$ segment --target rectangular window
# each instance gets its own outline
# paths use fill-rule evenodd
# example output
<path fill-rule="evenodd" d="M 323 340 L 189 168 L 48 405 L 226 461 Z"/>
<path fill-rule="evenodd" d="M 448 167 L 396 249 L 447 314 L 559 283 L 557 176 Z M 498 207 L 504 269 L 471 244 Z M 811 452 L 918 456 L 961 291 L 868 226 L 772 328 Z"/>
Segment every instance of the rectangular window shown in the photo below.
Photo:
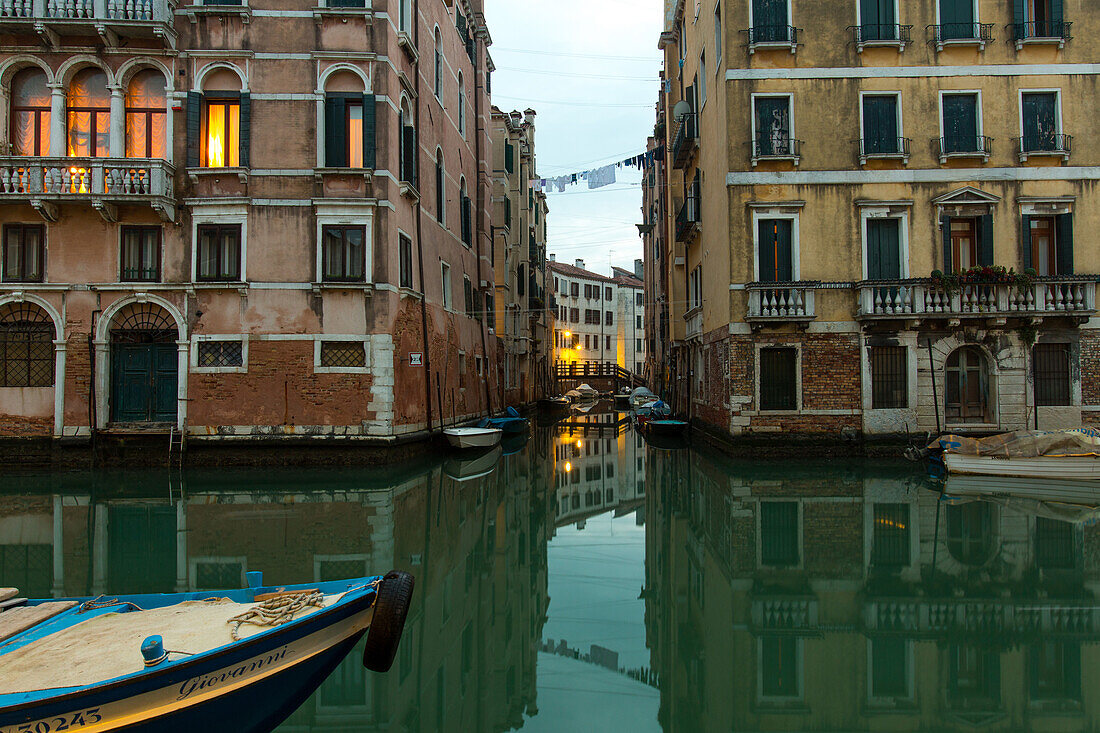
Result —
<path fill-rule="evenodd" d="M 45 387 L 54 385 L 55 361 L 54 357 L 55 351 L 53 341 L 55 334 L 52 326 L 47 323 L 18 320 L 14 323 L 10 322 L 0 327 L 0 387 Z"/>
<path fill-rule="evenodd" d="M 1081 702 L 1082 689 L 1081 650 L 1079 641 L 1043 640 L 1031 645 L 1029 652 L 1030 699 L 1036 701 Z"/>
<path fill-rule="evenodd" d="M 605 300 L 609 301 L 613 301 L 613 289 L 609 287 L 605 289 Z M 598 289 L 596 296 L 598 299 Z"/>
<path fill-rule="evenodd" d="M 578 308 L 572 308 L 570 310 L 569 321 L 575 324 L 579 322 L 580 314 Z"/>
<path fill-rule="evenodd" d="M 1058 120 L 1058 101 L 1056 92 L 1026 92 L 1021 94 L 1022 124 L 1021 152 L 1036 152 L 1064 150 L 1065 146 L 1060 138 Z"/>
<path fill-rule="evenodd" d="M 239 281 L 241 270 L 241 225 L 198 225 L 197 279 L 201 281 Z"/>
<path fill-rule="evenodd" d="M 643 328 L 643 317 L 639 315 L 640 316 L 636 316 L 636 329 L 638 330 L 642 330 Z"/>
<path fill-rule="evenodd" d="M 976 20 L 974 13 L 974 7 L 975 3 L 971 0 L 939 0 L 939 6 L 940 38 L 947 40 L 976 38 L 978 30 L 975 26 Z"/>
<path fill-rule="evenodd" d="M 872 409 L 899 409 L 908 407 L 907 364 L 907 351 L 905 346 L 875 346 L 870 348 Z"/>
<path fill-rule="evenodd" d="M 794 279 L 792 232 L 793 224 L 791 219 L 759 219 L 758 224 L 758 258 L 759 268 L 758 281 L 763 282 L 790 282 Z"/>
<path fill-rule="evenodd" d="M 161 227 L 124 226 L 121 230 L 120 280 L 130 282 L 159 282 L 161 275 Z"/>
<path fill-rule="evenodd" d="M 3 227 L 3 282 L 42 282 L 44 278 L 45 236 L 45 226 L 38 224 L 8 224 Z"/>
<path fill-rule="evenodd" d="M 643 293 L 637 293 L 635 300 L 637 306 L 641 308 L 644 304 L 644 297 Z"/>
<path fill-rule="evenodd" d="M 570 293 L 571 297 L 579 297 L 579 283 L 570 283 Z"/>
<path fill-rule="evenodd" d="M 1039 276 L 1048 276 L 1057 273 L 1057 254 L 1055 217 L 1037 216 L 1025 217 L 1027 229 L 1027 235 L 1031 252 L 1031 267 L 1035 269 Z"/>
<path fill-rule="evenodd" d="M 706 57 L 705 51 L 701 53 L 700 58 L 699 74 L 698 76 L 699 80 L 700 108 L 705 104 L 707 97 L 707 76 Z"/>
<path fill-rule="evenodd" d="M 989 710 L 998 709 L 1000 702 L 1000 651 L 982 646 L 967 644 L 952 644 L 949 648 L 948 702 L 953 709 L 978 710 Z"/>
<path fill-rule="evenodd" d="M 909 565 L 910 559 L 909 505 L 900 503 L 875 503 L 873 509 L 872 564 L 877 567 L 900 567 Z"/>
<path fill-rule="evenodd" d="M 0 579 L 6 586 L 18 588 L 21 594 L 32 597 L 45 597 L 50 595 L 54 579 L 53 572 L 53 546 L 48 544 L 0 544 Z"/>
<path fill-rule="evenodd" d="M 403 234 L 399 234 L 399 287 L 413 289 L 413 268 L 412 245 L 411 239 Z"/>
<path fill-rule="evenodd" d="M 799 639 L 794 636 L 765 636 L 760 639 L 760 648 L 761 658 L 760 671 L 761 697 L 769 697 L 794 698 L 799 696 L 799 660 L 798 649 Z"/>
<path fill-rule="evenodd" d="M 358 341 L 322 341 L 320 352 L 320 366 L 326 368 L 364 368 L 366 364 L 365 343 Z"/>
<path fill-rule="evenodd" d="M 760 409 L 765 411 L 772 410 L 797 410 L 797 349 L 789 347 L 771 347 L 760 349 Z"/>
<path fill-rule="evenodd" d="M 635 350 L 639 352 L 643 350 L 643 344 L 642 339 L 636 339 L 636 348 Z"/>
<path fill-rule="evenodd" d="M 798 513 L 799 507 L 798 502 L 788 501 L 783 502 L 767 501 L 760 501 L 761 542 L 761 565 L 773 567 L 789 567 L 798 565 L 800 561 L 800 538 Z"/>
<path fill-rule="evenodd" d="M 206 340 L 198 342 L 197 353 L 197 366 L 203 368 L 238 368 L 243 367 L 243 342 L 238 340 Z"/>
<path fill-rule="evenodd" d="M 783 0 L 752 0 L 751 6 L 752 16 L 752 26 L 750 38 L 751 43 L 786 42 L 790 40 L 789 29 L 789 20 L 787 12 L 787 3 Z"/>
<path fill-rule="evenodd" d="M 974 218 L 958 218 L 952 217 L 949 222 L 949 230 L 952 272 L 962 272 L 981 263 L 980 258 L 978 233 L 979 225 L 979 220 Z"/>
<path fill-rule="evenodd" d="M 364 101 L 362 95 L 341 94 L 326 94 L 325 103 L 325 161 L 326 167 L 362 168 L 364 164 Z"/>
<path fill-rule="evenodd" d="M 900 638 L 879 637 L 871 640 L 871 694 L 873 698 L 909 698 L 909 688 L 908 641 Z"/>
<path fill-rule="evenodd" d="M 894 10 L 894 0 L 859 0 L 860 20 L 859 37 L 861 41 L 892 40 L 898 40 L 898 30 Z"/>
<path fill-rule="evenodd" d="M 451 283 L 450 266 L 445 262 L 441 262 L 441 301 L 444 309 L 450 309 L 452 301 L 451 292 Z"/>
<path fill-rule="evenodd" d="M 983 140 L 979 139 L 980 131 L 978 107 L 978 94 L 944 94 L 942 98 L 942 127 L 944 137 L 941 148 L 943 154 L 960 153 L 977 153 L 984 152 L 986 148 Z"/>
<path fill-rule="evenodd" d="M 240 165 L 239 157 L 240 145 L 240 99 L 235 97 L 222 99 L 216 98 L 205 98 L 203 107 L 202 166 L 207 167 L 236 167 Z"/>
<path fill-rule="evenodd" d="M 585 309 L 585 324 L 592 325 L 599 325 L 599 311 L 592 309 Z"/>
<path fill-rule="evenodd" d="M 605 338 L 605 350 L 611 351 L 612 347 L 612 337 L 608 334 Z"/>
<path fill-rule="evenodd" d="M 720 63 L 722 58 L 723 50 L 723 36 L 721 14 L 721 0 L 715 5 L 714 18 L 714 36 L 715 54 L 716 62 Z"/>
<path fill-rule="evenodd" d="M 698 266 L 689 273 L 689 290 L 688 295 L 689 309 L 693 310 L 697 308 L 701 307 L 701 266 Z"/>
<path fill-rule="evenodd" d="M 613 311 L 605 311 L 605 325 L 609 326 L 613 326 Z"/>
<path fill-rule="evenodd" d="M 464 300 L 463 304 L 465 314 L 471 318 L 474 314 L 474 300 L 472 283 L 468 276 L 463 275 L 463 292 Z"/>
<path fill-rule="evenodd" d="M 862 154 L 867 155 L 882 155 L 902 153 L 898 117 L 898 96 L 892 95 L 865 95 L 862 99 L 863 123 L 863 143 Z"/>
<path fill-rule="evenodd" d="M 758 97 L 753 99 L 754 111 L 754 157 L 781 156 L 793 156 L 791 114 L 789 97 Z"/>
<path fill-rule="evenodd" d="M 322 226 L 322 254 L 323 268 L 322 277 L 324 282 L 364 282 L 364 254 L 365 226 Z"/>
<path fill-rule="evenodd" d="M 1035 400 L 1037 406 L 1065 406 L 1071 404 L 1070 376 L 1070 348 L 1068 344 L 1044 343 L 1033 346 L 1033 365 Z"/>
<path fill-rule="evenodd" d="M 584 337 L 584 348 L 589 350 L 590 346 L 590 335 L 586 334 Z"/>
<path fill-rule="evenodd" d="M 1070 570 L 1075 568 L 1077 564 L 1077 557 L 1075 537 L 1075 528 L 1072 523 L 1044 517 L 1036 517 L 1035 534 L 1035 548 L 1036 566 L 1041 569 L 1059 569 Z"/>

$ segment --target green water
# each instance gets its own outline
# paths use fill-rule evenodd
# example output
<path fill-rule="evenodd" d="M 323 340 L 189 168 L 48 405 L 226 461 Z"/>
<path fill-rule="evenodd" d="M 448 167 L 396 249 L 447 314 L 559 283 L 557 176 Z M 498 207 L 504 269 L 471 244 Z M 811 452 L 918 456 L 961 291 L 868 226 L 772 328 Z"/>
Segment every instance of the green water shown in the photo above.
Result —
<path fill-rule="evenodd" d="M 1100 570 L 1100 535 L 1086 510 L 1019 499 L 981 500 L 966 494 L 999 486 L 954 484 L 946 498 L 926 487 L 919 468 L 907 463 L 846 461 L 732 462 L 693 450 L 655 450 L 608 414 L 586 416 L 587 426 L 538 428 L 517 452 L 477 464 L 439 458 L 387 470 L 211 470 L 6 476 L 0 499 L 0 583 L 39 597 L 239 587 L 245 571 L 262 570 L 271 584 L 309 582 L 404 569 L 417 576 L 414 602 L 394 668 L 383 676 L 364 671 L 357 649 L 279 731 L 723 730 L 1096 730 L 1098 713 L 1093 681 L 1100 681 L 1100 609 L 1094 597 Z"/>

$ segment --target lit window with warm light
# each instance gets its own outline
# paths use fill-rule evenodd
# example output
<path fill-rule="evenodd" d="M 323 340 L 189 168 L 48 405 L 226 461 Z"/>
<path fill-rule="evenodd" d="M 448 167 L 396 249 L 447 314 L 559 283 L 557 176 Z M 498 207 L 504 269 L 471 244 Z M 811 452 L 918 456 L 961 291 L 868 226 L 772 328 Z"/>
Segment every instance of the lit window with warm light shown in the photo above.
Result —
<path fill-rule="evenodd" d="M 108 90 L 106 74 L 98 68 L 92 67 L 83 70 L 75 75 L 69 85 L 66 102 L 67 112 L 67 154 L 71 157 L 105 157 L 109 155 L 110 111 L 110 94 Z"/>
<path fill-rule="evenodd" d="M 240 98 L 215 98 L 206 98 L 204 106 L 202 148 L 203 167 L 237 167 L 239 163 L 240 125 Z"/>

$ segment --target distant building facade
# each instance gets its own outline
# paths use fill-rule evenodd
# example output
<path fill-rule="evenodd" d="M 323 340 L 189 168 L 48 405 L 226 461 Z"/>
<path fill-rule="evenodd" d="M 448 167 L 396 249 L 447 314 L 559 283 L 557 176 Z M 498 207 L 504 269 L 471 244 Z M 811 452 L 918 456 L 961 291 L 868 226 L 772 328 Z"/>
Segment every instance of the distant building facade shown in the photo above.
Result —
<path fill-rule="evenodd" d="M 545 193 L 533 189 L 532 182 L 536 177 L 534 111 L 504 113 L 493 106 L 491 124 L 493 144 L 493 262 L 496 275 L 494 309 L 495 334 L 502 344 L 504 404 L 512 405 L 529 403 L 546 395 L 550 379 L 550 353 L 551 317 L 546 289 L 546 241 L 548 208 Z"/>
<path fill-rule="evenodd" d="M 441 415 L 475 416 L 494 406 L 498 358 L 485 313 L 493 289 L 487 32 L 480 1 L 412 3 L 408 0 L 272 3 L 166 3 L 154 1 L 131 8 L 96 2 L 47 10 L 42 3 L 26 3 L 0 15 L 0 221 L 3 243 L 0 291 L 0 435 L 83 436 L 93 431 L 178 429 L 205 439 L 283 434 L 388 439 L 438 425 Z"/>

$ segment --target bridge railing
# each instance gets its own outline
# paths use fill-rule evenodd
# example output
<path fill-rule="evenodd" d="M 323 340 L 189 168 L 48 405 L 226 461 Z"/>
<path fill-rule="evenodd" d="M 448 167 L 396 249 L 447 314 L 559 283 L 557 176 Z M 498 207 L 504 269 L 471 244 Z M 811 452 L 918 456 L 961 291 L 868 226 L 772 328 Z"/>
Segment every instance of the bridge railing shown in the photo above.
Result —
<path fill-rule="evenodd" d="M 557 362 L 554 367 L 555 379 L 560 380 L 606 379 L 640 385 L 644 384 L 642 377 L 624 368 L 613 362 L 587 361 L 579 362 Z"/>

